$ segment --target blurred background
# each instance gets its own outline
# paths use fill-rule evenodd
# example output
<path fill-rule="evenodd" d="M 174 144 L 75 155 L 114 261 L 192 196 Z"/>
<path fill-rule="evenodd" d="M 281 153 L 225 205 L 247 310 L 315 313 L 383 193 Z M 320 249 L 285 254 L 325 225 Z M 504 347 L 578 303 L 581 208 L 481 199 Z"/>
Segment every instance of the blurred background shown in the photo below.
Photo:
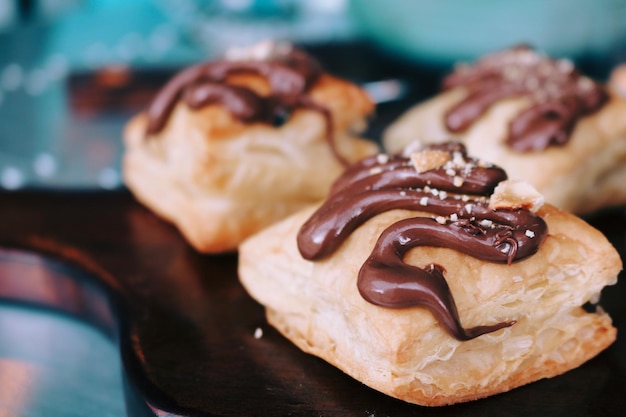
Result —
<path fill-rule="evenodd" d="M 0 0 L 0 189 L 13 190 L 26 188 L 67 189 L 117 189 L 122 186 L 118 164 L 122 153 L 121 131 L 125 122 L 144 107 L 158 88 L 180 67 L 217 56 L 229 47 L 246 45 L 265 39 L 287 40 L 312 52 L 330 72 L 365 85 L 380 104 L 369 135 L 375 139 L 383 126 L 405 108 L 437 91 L 440 79 L 456 62 L 472 60 L 483 53 L 526 42 L 548 53 L 572 59 L 595 78 L 605 79 L 613 66 L 626 60 L 626 0 L 528 0 L 521 2 L 502 0 L 405 0 L 56 0 Z"/>

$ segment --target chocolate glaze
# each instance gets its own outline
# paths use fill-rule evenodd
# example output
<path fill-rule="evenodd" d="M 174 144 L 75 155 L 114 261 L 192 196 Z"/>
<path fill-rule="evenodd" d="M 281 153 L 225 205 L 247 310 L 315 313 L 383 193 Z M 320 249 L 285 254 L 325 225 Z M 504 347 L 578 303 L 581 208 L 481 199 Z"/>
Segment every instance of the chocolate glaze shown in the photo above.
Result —
<path fill-rule="evenodd" d="M 324 118 L 326 125 L 326 138 L 334 155 L 342 164 L 347 165 L 347 161 L 338 152 L 334 143 L 332 115 L 328 109 L 314 102 L 307 93 L 322 74 L 322 68 L 313 58 L 301 51 L 289 48 L 285 51 L 279 51 L 262 60 L 224 60 L 197 64 L 182 71 L 172 78 L 156 96 L 147 110 L 148 122 L 146 134 L 156 134 L 164 128 L 177 102 L 181 100 L 192 109 L 197 109 L 213 104 L 218 104 L 228 109 L 234 117 L 245 123 L 259 122 L 277 125 L 296 108 L 306 108 L 319 112 Z M 265 96 L 261 95 L 249 88 L 228 83 L 228 76 L 241 73 L 257 74 L 267 79 L 271 89 L 270 95 Z"/>
<path fill-rule="evenodd" d="M 608 99 L 608 93 L 597 83 L 579 73 L 569 60 L 553 60 L 536 52 L 527 46 L 520 46 L 487 56 L 471 66 L 465 65 L 460 66 L 444 80 L 443 87 L 447 89 L 462 86 L 468 89 L 468 96 L 448 110 L 445 116 L 446 127 L 452 132 L 458 133 L 466 130 L 497 101 L 513 97 L 528 97 L 531 102 L 530 106 L 515 117 L 508 128 L 507 144 L 516 151 L 522 152 L 543 150 L 552 145 L 564 145 L 568 141 L 578 119 L 599 109 Z"/>
<path fill-rule="evenodd" d="M 408 218 L 392 224 L 381 234 L 370 256 L 359 270 L 358 289 L 365 300 L 377 305 L 393 308 L 423 306 L 429 309 L 450 334 L 460 340 L 467 340 L 512 325 L 511 321 L 466 329 L 462 327 L 453 297 L 444 277 L 445 267 L 429 263 L 423 269 L 403 263 L 404 254 L 416 246 L 429 246 L 450 248 L 489 262 L 510 263 L 526 258 L 536 252 L 547 235 L 547 226 L 542 218 L 525 209 L 507 210 L 493 210 L 488 207 L 489 197 L 498 183 L 506 178 L 506 173 L 499 167 L 488 165 L 468 156 L 462 144 L 443 144 L 428 147 L 449 152 L 452 161 L 441 167 L 418 173 L 408 158 L 401 156 L 372 156 L 352 166 L 336 181 L 327 200 L 300 229 L 297 239 L 300 252 L 305 259 L 318 260 L 329 256 L 338 249 L 353 231 L 369 219 L 387 210 L 402 209 L 432 213 L 433 217 Z"/>

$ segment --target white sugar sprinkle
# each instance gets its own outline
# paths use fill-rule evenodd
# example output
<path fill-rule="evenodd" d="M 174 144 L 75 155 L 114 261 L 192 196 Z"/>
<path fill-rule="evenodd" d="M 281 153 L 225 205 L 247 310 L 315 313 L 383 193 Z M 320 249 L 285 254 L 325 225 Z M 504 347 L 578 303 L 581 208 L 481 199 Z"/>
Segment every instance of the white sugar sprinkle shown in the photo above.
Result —
<path fill-rule="evenodd" d="M 491 227 L 493 223 L 492 221 L 487 219 L 484 219 L 480 221 L 479 224 L 484 227 Z"/>
<path fill-rule="evenodd" d="M 460 167 L 465 166 L 465 161 L 461 153 L 459 152 L 454 152 L 453 155 L 453 164 Z"/>
<path fill-rule="evenodd" d="M 389 160 L 389 156 L 386 154 L 378 154 L 376 158 L 378 163 L 380 164 L 384 164 L 388 162 Z"/>
<path fill-rule="evenodd" d="M 428 197 L 422 197 L 420 200 L 420 205 L 423 206 L 427 206 L 428 204 Z"/>
<path fill-rule="evenodd" d="M 441 216 L 438 216 L 434 219 L 440 224 L 446 224 L 446 220 L 445 217 Z"/>
<path fill-rule="evenodd" d="M 535 233 L 534 232 L 530 230 L 526 230 L 525 233 L 526 236 L 530 238 L 534 238 L 535 237 Z"/>

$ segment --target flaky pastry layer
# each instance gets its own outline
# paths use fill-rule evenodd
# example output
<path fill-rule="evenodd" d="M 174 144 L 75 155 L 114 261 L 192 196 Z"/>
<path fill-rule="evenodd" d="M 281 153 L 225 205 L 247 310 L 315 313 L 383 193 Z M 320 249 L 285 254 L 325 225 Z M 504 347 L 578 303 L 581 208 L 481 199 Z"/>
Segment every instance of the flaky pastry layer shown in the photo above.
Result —
<path fill-rule="evenodd" d="M 399 219 L 428 214 L 397 210 L 378 215 L 357 229 L 335 254 L 325 260 L 313 262 L 302 259 L 297 248 L 295 235 L 314 209 L 308 208 L 246 240 L 240 247 L 239 268 L 240 280 L 251 296 L 266 307 L 268 321 L 303 351 L 318 356 L 370 387 L 405 401 L 427 406 L 438 406 L 473 400 L 503 392 L 540 379 L 552 377 L 577 367 L 603 350 L 615 340 L 616 332 L 608 315 L 602 312 L 588 313 L 580 307 L 590 300 L 595 300 L 606 285 L 614 284 L 621 265 L 620 257 L 603 235 L 578 218 L 545 204 L 538 213 L 547 221 L 549 235 L 537 254 L 511 265 L 489 263 L 446 248 L 419 247 L 410 251 L 405 260 L 409 264 L 421 267 L 434 262 L 443 266 L 464 327 L 492 324 L 510 320 L 518 321 L 513 326 L 466 341 L 459 341 L 448 334 L 425 308 L 417 307 L 402 309 L 383 308 L 366 302 L 357 290 L 357 274 L 383 229 Z"/>
<path fill-rule="evenodd" d="M 164 218 L 174 223 L 198 251 L 212 253 L 234 250 L 245 237 L 311 203 L 324 198 L 332 181 L 345 169 L 328 146 L 325 120 L 319 112 L 298 108 L 283 125 L 277 127 L 261 123 L 243 123 L 218 104 L 193 110 L 178 102 L 163 131 L 146 137 L 147 116 L 142 113 L 130 121 L 125 130 L 126 152 L 123 159 L 123 172 L 125 183 L 139 200 Z M 357 137 L 355 133 L 365 127 L 366 118 L 373 109 L 373 104 L 363 91 L 355 85 L 328 75 L 322 75 L 310 93 L 312 99 L 329 110 L 333 119 L 334 142 L 340 155 L 351 162 L 377 152 L 375 143 Z M 267 89 L 266 80 L 252 74 L 236 76 L 231 82 L 262 92 Z"/>
<path fill-rule="evenodd" d="M 546 201 L 562 209 L 579 214 L 586 214 L 604 207 L 626 204 L 626 116 L 626 100 L 612 92 L 609 101 L 596 112 L 579 120 L 568 142 L 562 146 L 550 146 L 547 150 L 521 153 L 509 148 L 505 140 L 509 124 L 518 113 L 529 106 L 528 98 L 515 98 L 498 101 L 463 133 L 449 133 L 444 123 L 444 113 L 467 96 L 465 88 L 457 87 L 436 96 L 411 108 L 387 128 L 383 135 L 383 143 L 386 150 L 392 153 L 398 152 L 414 141 L 425 143 L 459 140 L 467 146 L 468 153 L 503 167 L 512 179 L 523 179 L 529 181 L 545 197 Z"/>

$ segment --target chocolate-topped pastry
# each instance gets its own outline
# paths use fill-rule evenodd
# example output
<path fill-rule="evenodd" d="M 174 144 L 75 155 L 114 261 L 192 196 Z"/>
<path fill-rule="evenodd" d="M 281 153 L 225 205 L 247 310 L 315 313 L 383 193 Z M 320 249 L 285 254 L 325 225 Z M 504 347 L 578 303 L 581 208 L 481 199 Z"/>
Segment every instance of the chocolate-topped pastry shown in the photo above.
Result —
<path fill-rule="evenodd" d="M 268 321 L 301 349 L 322 358 L 370 387 L 405 401 L 428 406 L 438 406 L 482 398 L 570 370 L 597 355 L 614 341 L 617 332 L 602 309 L 588 313 L 581 306 L 597 301 L 602 288 L 615 283 L 622 264 L 619 255 L 602 234 L 578 218 L 552 206 L 527 182 L 509 179 L 504 169 L 470 155 L 460 143 L 443 143 L 410 150 L 405 154 L 381 154 L 368 157 L 351 166 L 336 180 L 326 200 L 250 237 L 240 246 L 239 275 L 243 286 L 265 307 Z"/>
<path fill-rule="evenodd" d="M 356 137 L 356 132 L 365 127 L 366 118 L 373 111 L 373 104 L 362 89 L 353 84 L 327 74 L 315 59 L 290 45 L 265 42 L 248 48 L 232 49 L 221 58 L 189 67 L 176 74 L 155 97 L 146 110 L 129 122 L 125 134 L 126 152 L 123 165 L 125 182 L 138 199 L 178 227 L 191 244 L 200 251 L 211 253 L 231 251 L 248 235 L 325 196 L 332 181 L 352 162 L 377 151 L 376 144 Z"/>
<path fill-rule="evenodd" d="M 540 54 L 527 46 L 520 46 L 483 58 L 473 65 L 459 65 L 454 72 L 445 78 L 443 85 L 446 90 L 461 86 L 468 90 L 468 95 L 445 113 L 445 125 L 451 132 L 458 133 L 465 130 L 498 101 L 509 98 L 524 97 L 530 101 L 529 107 L 518 113 L 509 124 L 506 141 L 507 145 L 520 152 L 545 150 L 548 146 L 563 145 L 567 142 L 578 119 L 592 113 L 600 108 L 608 100 L 608 94 L 602 86 L 579 73 L 570 61 L 564 59 L 554 60 Z"/>
<path fill-rule="evenodd" d="M 626 120 L 621 116 L 626 110 L 626 101 L 607 87 L 583 75 L 568 59 L 554 59 L 526 46 L 518 46 L 486 56 L 471 64 L 459 64 L 451 74 L 444 78 L 442 92 L 435 97 L 410 109 L 384 132 L 384 145 L 390 152 L 396 152 L 413 141 L 427 140 L 433 142 L 455 140 L 463 142 L 471 153 L 492 161 L 504 167 L 512 178 L 525 179 L 532 183 L 545 197 L 547 201 L 569 211 L 587 213 L 602 207 L 626 203 L 626 187 L 621 186 L 626 178 L 626 170 L 621 162 L 626 158 L 626 146 L 622 143 L 626 133 Z"/>

